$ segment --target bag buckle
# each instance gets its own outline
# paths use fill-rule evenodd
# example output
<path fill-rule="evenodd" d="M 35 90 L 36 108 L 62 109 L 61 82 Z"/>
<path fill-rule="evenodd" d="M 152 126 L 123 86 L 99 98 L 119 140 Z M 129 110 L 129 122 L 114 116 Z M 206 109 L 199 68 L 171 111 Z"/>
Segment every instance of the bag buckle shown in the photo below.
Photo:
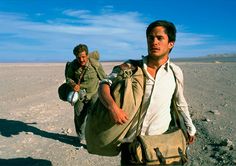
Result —
<path fill-rule="evenodd" d="M 166 159 L 165 159 L 160 151 L 160 149 L 158 147 L 154 149 L 156 153 L 158 159 L 160 163 L 161 164 L 166 165 Z"/>

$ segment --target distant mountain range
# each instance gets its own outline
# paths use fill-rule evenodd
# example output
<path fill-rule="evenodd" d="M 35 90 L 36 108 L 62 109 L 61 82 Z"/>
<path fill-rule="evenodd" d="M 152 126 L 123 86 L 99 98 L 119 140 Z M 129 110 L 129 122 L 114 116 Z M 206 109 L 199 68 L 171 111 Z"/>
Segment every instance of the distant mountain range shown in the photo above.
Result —
<path fill-rule="evenodd" d="M 236 62 L 236 53 L 226 53 L 224 54 L 210 54 L 206 56 L 193 57 L 185 58 L 174 58 L 171 60 L 179 62 L 186 62 L 184 61 L 189 62 L 187 61 L 194 62 L 217 62 L 215 61 L 220 62 Z"/>
<path fill-rule="evenodd" d="M 236 53 L 231 53 L 233 54 L 227 53 L 223 54 L 210 54 L 205 57 L 208 58 L 223 58 L 236 57 Z"/>

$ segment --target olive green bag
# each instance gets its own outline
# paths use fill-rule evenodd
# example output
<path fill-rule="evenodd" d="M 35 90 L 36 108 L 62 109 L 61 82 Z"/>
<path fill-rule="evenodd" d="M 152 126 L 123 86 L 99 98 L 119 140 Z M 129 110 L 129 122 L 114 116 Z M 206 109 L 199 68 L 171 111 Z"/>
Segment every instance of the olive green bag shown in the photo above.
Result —
<path fill-rule="evenodd" d="M 114 156 L 119 154 L 120 150 L 120 145 L 122 141 L 130 127 L 133 121 L 137 117 L 142 100 L 143 92 L 144 80 L 144 76 L 142 70 L 138 65 L 134 65 L 131 63 L 125 63 L 115 67 L 114 70 L 118 67 L 121 69 L 116 78 L 113 82 L 111 86 L 111 94 L 113 98 L 117 104 L 121 109 L 127 113 L 129 119 L 126 123 L 122 125 L 118 125 L 111 119 L 109 111 L 105 108 L 99 99 L 98 99 L 93 107 L 93 109 L 89 111 L 86 124 L 85 131 L 85 136 L 87 145 L 87 149 L 89 153 L 106 156 Z"/>

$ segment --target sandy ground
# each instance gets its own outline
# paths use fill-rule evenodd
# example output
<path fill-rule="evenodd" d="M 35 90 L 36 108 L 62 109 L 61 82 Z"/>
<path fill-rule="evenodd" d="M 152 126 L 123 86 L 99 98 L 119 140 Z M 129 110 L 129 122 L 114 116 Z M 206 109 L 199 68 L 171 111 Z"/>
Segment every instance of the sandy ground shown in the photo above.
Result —
<path fill-rule="evenodd" d="M 114 166 L 119 165 L 120 160 L 120 156 L 112 157 L 106 157 L 88 154 L 85 146 L 79 146 L 74 142 L 75 132 L 73 122 L 73 107 L 68 103 L 60 101 L 57 95 L 57 88 L 64 80 L 64 64 L 56 63 L 42 64 L 0 64 L 0 150 L 0 165 L 44 165 L 67 166 L 73 165 L 88 166 Z M 189 104 L 189 108 L 194 122 L 198 130 L 196 143 L 190 146 L 190 151 L 192 156 L 189 165 L 236 165 L 236 74 L 236 63 L 202 63 L 178 62 L 177 64 L 183 69 L 185 80 L 185 95 Z M 107 73 L 111 72 L 112 67 L 115 63 L 104 62 L 103 65 Z"/>

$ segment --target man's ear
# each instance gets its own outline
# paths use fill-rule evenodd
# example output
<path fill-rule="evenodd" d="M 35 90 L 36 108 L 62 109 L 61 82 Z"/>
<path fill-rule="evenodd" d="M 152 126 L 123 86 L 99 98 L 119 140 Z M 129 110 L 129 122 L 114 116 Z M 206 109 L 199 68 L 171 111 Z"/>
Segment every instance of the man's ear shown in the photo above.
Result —
<path fill-rule="evenodd" d="M 171 50 L 174 46 L 175 42 L 174 41 L 170 41 L 172 42 L 169 42 L 169 47 Z"/>

